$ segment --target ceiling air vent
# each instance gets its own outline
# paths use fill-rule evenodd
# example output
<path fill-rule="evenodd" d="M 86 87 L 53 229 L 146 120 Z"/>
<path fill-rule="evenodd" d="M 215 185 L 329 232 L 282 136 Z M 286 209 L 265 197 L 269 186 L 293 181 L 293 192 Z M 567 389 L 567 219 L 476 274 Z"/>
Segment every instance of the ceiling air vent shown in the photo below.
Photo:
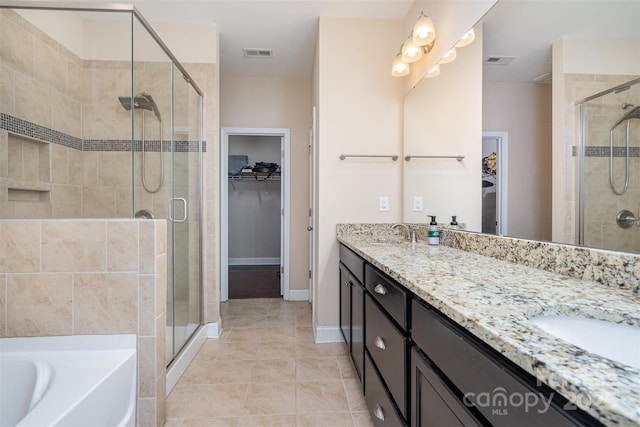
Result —
<path fill-rule="evenodd" d="M 508 64 L 516 58 L 512 56 L 490 56 L 485 62 L 486 64 L 497 65 L 506 65 Z"/>
<path fill-rule="evenodd" d="M 273 57 L 273 53 L 271 49 L 265 49 L 249 48 L 245 48 L 244 47 L 243 52 L 244 57 L 249 58 L 271 58 Z"/>

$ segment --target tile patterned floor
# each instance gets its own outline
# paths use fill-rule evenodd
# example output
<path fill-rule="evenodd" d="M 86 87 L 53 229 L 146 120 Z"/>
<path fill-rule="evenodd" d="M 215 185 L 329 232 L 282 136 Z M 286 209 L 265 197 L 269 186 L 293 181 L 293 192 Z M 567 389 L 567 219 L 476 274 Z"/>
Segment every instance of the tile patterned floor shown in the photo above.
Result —
<path fill-rule="evenodd" d="M 222 304 L 223 332 L 220 338 L 207 341 L 169 396 L 167 403 L 167 427 L 252 426 L 269 426 L 368 427 L 372 425 L 356 375 L 343 343 L 314 344 L 311 323 L 311 304 L 304 302 L 287 302 L 280 299 L 241 299 Z"/>

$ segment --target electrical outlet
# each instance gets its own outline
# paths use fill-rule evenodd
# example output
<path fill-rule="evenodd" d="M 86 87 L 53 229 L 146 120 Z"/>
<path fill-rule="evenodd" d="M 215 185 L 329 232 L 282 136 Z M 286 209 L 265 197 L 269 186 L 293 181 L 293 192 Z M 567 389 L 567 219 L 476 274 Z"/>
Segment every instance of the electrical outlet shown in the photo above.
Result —
<path fill-rule="evenodd" d="M 421 196 L 414 196 L 413 203 L 413 211 L 415 212 L 419 212 L 423 211 L 423 197 Z"/>
<path fill-rule="evenodd" d="M 379 201 L 379 211 L 381 212 L 385 212 L 389 211 L 389 200 L 388 196 L 380 196 Z"/>

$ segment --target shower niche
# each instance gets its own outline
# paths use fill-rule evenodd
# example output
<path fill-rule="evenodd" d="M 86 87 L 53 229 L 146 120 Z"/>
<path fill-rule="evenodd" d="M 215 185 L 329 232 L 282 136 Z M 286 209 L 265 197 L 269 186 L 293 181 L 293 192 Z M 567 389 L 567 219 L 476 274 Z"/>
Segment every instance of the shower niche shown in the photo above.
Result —
<path fill-rule="evenodd" d="M 52 187 L 51 183 L 50 144 L 30 138 L 7 132 L 6 154 L 1 157 L 6 159 L 5 174 L 3 174 L 6 179 L 6 208 L 23 216 L 32 217 L 40 217 L 44 213 L 51 210 L 51 193 Z"/>

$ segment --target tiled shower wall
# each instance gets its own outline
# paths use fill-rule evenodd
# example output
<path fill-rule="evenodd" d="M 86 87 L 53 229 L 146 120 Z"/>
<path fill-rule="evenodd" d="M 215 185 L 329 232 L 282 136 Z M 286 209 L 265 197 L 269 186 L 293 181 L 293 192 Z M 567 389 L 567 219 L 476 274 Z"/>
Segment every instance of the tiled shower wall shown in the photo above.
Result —
<path fill-rule="evenodd" d="M 610 95 L 589 103 L 599 103 L 599 108 L 593 109 L 593 118 L 604 124 L 599 128 L 591 126 L 588 145 L 594 147 L 587 150 L 585 161 L 585 185 L 587 202 L 585 224 L 585 245 L 627 251 L 640 251 L 640 226 L 622 230 L 615 222 L 616 213 L 621 209 L 629 209 L 637 215 L 640 203 L 640 160 L 637 148 L 630 159 L 630 174 L 629 191 L 622 196 L 616 196 L 611 190 L 609 184 L 609 130 L 611 125 L 625 113 L 621 108 L 622 102 L 640 103 L 640 99 L 629 99 L 632 90 Z M 565 102 L 567 119 L 565 137 L 566 156 L 565 175 L 566 188 L 571 189 L 565 193 L 565 201 L 567 217 L 564 227 L 565 242 L 578 243 L 578 164 L 577 149 L 579 145 L 580 127 L 579 109 L 575 103 L 585 98 L 639 77 L 633 76 L 566 74 L 565 78 L 567 98 Z M 615 181 L 620 188 L 623 181 L 624 164 L 620 157 L 616 157 L 615 163 L 616 169 Z M 640 134 L 632 144 L 638 145 Z"/>
<path fill-rule="evenodd" d="M 132 154 L 131 146 L 132 116 L 119 104 L 118 97 L 131 95 L 131 64 L 127 61 L 106 61 L 82 60 L 11 10 L 1 9 L 0 14 L 0 116 L 0 218 L 105 218 L 133 216 L 132 176 L 135 181 L 136 209 L 150 209 L 159 218 L 166 218 L 170 187 L 165 185 L 156 193 L 149 193 L 142 188 L 140 143 L 143 113 L 135 112 L 134 137 L 136 141 L 136 153 Z M 169 178 L 171 159 L 168 154 L 171 128 L 170 112 L 171 63 L 153 63 L 135 62 L 135 90 L 152 94 L 163 118 L 164 161 L 165 183 Z M 180 77 L 173 86 L 176 100 L 173 121 L 177 134 L 179 156 L 188 157 L 182 164 L 197 164 L 196 144 L 198 124 L 197 103 L 187 103 L 187 87 Z M 145 138 L 148 142 L 145 177 L 152 188 L 160 183 L 159 122 L 151 111 L 145 111 Z M 196 167 L 180 167 L 180 159 L 176 171 L 177 182 L 184 182 L 198 172 Z M 132 174 L 132 155 L 135 159 L 136 171 Z"/>
<path fill-rule="evenodd" d="M 164 331 L 166 319 L 166 222 L 143 220 L 90 220 L 0 220 L 0 337 L 115 334 L 136 334 L 138 341 L 138 426 L 164 426 L 165 408 L 166 372 Z"/>
<path fill-rule="evenodd" d="M 179 253 L 198 253 L 200 218 L 195 222 L 199 195 L 197 189 L 186 185 L 198 182 L 197 131 L 199 127 L 198 102 L 193 102 L 195 94 L 177 72 L 173 85 L 175 108 L 171 112 L 171 62 L 135 62 L 135 91 L 150 93 L 156 102 L 163 120 L 164 159 L 162 165 L 165 174 L 163 186 L 153 194 L 142 187 L 140 141 L 142 134 L 142 112 L 136 110 L 134 124 L 135 154 L 131 149 L 132 113 L 123 108 L 117 98 L 131 94 L 131 64 L 127 61 L 82 60 L 12 10 L 2 9 L 0 13 L 0 92 L 2 96 L 0 106 L 0 218 L 13 219 L 76 218 L 131 218 L 135 210 L 148 209 L 158 218 L 167 218 L 168 201 L 171 196 L 170 178 L 174 178 L 176 195 L 190 199 L 190 219 L 187 234 L 178 234 L 174 245 Z M 147 148 L 145 176 L 150 187 L 155 188 L 160 182 L 160 123 L 152 111 L 145 111 L 144 117 Z M 189 262 L 176 265 L 175 272 L 177 287 L 175 298 L 197 305 L 200 298 L 188 297 L 199 292 L 199 257 L 189 256 Z M 172 176 L 170 172 L 172 165 L 169 149 L 171 118 L 175 127 L 176 152 Z M 215 71 L 215 67 L 199 64 L 191 67 L 204 76 Z M 132 196 L 132 177 L 135 182 Z M 136 166 L 132 175 L 132 161 Z M 197 323 L 200 319 L 187 319 Z"/>

